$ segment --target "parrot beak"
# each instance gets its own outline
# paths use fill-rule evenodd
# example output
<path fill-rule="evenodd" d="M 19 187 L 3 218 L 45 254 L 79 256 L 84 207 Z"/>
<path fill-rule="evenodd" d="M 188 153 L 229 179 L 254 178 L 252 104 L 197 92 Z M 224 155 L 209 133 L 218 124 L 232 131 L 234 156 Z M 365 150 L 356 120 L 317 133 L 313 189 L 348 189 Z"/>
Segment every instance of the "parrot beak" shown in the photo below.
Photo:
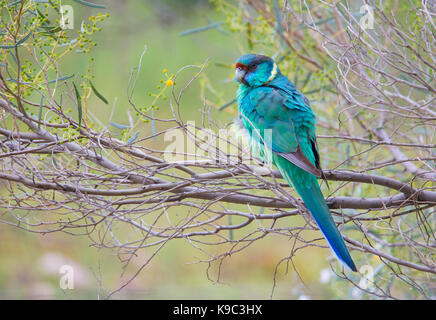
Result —
<path fill-rule="evenodd" d="M 242 83 L 246 85 L 248 85 L 245 79 L 246 71 L 239 67 L 237 67 L 235 71 L 235 78 L 237 82 Z"/>

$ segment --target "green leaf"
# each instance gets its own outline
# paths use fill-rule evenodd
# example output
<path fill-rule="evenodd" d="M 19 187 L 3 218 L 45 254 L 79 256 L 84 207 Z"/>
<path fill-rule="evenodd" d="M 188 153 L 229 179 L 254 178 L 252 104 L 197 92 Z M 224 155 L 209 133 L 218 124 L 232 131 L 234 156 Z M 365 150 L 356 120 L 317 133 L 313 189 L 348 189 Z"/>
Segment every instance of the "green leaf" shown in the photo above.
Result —
<path fill-rule="evenodd" d="M 9 7 L 16 5 L 22 2 L 22 0 L 18 0 L 13 2 L 12 2 L 7 5 Z"/>
<path fill-rule="evenodd" d="M 3 49 L 10 49 L 15 48 L 15 45 L 0 45 L 0 48 Z"/>
<path fill-rule="evenodd" d="M 152 120 L 151 125 L 152 123 L 152 131 L 153 137 L 155 141 L 157 140 L 156 135 L 155 123 L 154 118 L 154 110 L 152 107 L 151 114 Z"/>
<path fill-rule="evenodd" d="M 231 241 L 235 240 L 234 239 L 233 229 L 229 229 L 229 240 Z M 228 223 L 231 227 L 232 223 L 232 215 L 228 215 Z"/>
<path fill-rule="evenodd" d="M 77 101 L 78 111 L 78 115 L 79 127 L 81 127 L 82 117 L 82 110 L 81 97 L 77 88 L 74 82 L 73 83 L 73 84 Z"/>
<path fill-rule="evenodd" d="M 40 105 L 38 119 L 40 123 L 41 121 L 42 117 L 42 113 L 43 101 L 44 97 L 41 95 Z M 38 124 L 38 128 L 40 128 L 40 124 L 39 122 Z"/>
<path fill-rule="evenodd" d="M 52 83 L 64 81 L 69 79 L 73 77 L 74 77 L 74 73 L 73 75 L 67 76 L 62 77 L 58 79 L 51 80 L 45 83 L 46 84 L 50 84 Z M 17 83 L 17 79 L 7 78 L 6 81 L 9 81 Z M 33 83 L 31 82 L 20 82 L 20 84 L 22 84 L 29 85 Z M 32 77 L 26 73 L 26 75 L 30 78 Z M 4 65 L 0 63 L 0 66 L 4 66 Z"/>
<path fill-rule="evenodd" d="M 41 32 L 45 33 L 54 33 L 62 31 L 62 28 L 59 26 L 42 26 L 40 27 L 38 28 L 45 30 Z"/>
<path fill-rule="evenodd" d="M 234 69 L 234 64 L 225 63 L 219 62 L 214 63 L 215 66 L 229 69 Z"/>
<path fill-rule="evenodd" d="M 105 9 L 105 6 L 97 4 L 92 3 L 82 0 L 74 0 L 75 2 L 91 7 L 96 8 L 100 8 Z"/>
<path fill-rule="evenodd" d="M 306 77 L 306 79 L 305 79 L 301 88 L 302 91 L 304 88 L 305 88 L 309 81 L 312 75 L 312 72 L 309 72 Z"/>
<path fill-rule="evenodd" d="M 298 76 L 299 66 L 298 64 L 295 71 L 293 83 L 296 88 L 298 85 Z"/>
<path fill-rule="evenodd" d="M 108 102 L 106 98 L 101 94 L 100 94 L 94 86 L 92 82 L 90 80 L 89 82 L 90 84 L 92 89 L 96 96 L 106 104 L 108 104 Z"/>
<path fill-rule="evenodd" d="M 9 52 L 16 65 L 18 65 L 18 61 L 15 55 L 15 54 L 10 51 Z"/>
<path fill-rule="evenodd" d="M 281 44 L 283 45 L 284 40 L 282 26 L 282 19 L 280 13 L 279 7 L 276 0 L 273 1 L 275 15 L 277 24 L 276 27 L 276 29 L 279 35 Z"/>
<path fill-rule="evenodd" d="M 250 52 L 254 51 L 253 50 L 254 44 L 253 46 L 252 31 L 252 24 L 249 22 L 247 22 L 247 37 L 249 49 Z"/>
<path fill-rule="evenodd" d="M 31 35 L 32 33 L 32 29 L 28 34 L 17 42 L 16 46 L 18 46 L 25 42 Z"/>
<path fill-rule="evenodd" d="M 69 79 L 75 76 L 74 75 L 73 73 L 72 75 L 68 76 L 61 77 L 61 78 L 48 81 L 47 84 L 51 84 L 52 83 L 64 81 Z"/>
<path fill-rule="evenodd" d="M 28 34 L 21 39 L 14 45 L 0 45 L 0 48 L 5 49 L 12 49 L 21 45 L 29 38 L 32 33 L 32 29 Z"/>
<path fill-rule="evenodd" d="M 36 7 L 37 15 L 38 15 L 42 18 L 45 19 L 46 18 L 44 14 L 37 8 Z"/>

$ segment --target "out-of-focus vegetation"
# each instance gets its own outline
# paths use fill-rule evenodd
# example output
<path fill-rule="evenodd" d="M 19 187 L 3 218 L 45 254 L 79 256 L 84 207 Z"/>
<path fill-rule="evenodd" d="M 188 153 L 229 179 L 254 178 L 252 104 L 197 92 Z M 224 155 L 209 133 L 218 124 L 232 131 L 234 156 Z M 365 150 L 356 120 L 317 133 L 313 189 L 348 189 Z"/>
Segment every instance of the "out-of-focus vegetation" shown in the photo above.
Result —
<path fill-rule="evenodd" d="M 80 5 L 80 1 L 69 1 L 74 9 L 74 29 L 66 31 L 68 35 L 81 34 L 80 40 L 60 63 L 61 72 L 77 85 L 75 98 L 82 102 L 79 108 L 65 111 L 72 117 L 98 130 L 108 126 L 112 136 L 126 142 L 152 135 L 162 123 L 146 121 L 128 103 L 128 86 L 140 61 L 142 65 L 133 99 L 140 110 L 147 114 L 151 109 L 162 118 L 170 115 L 169 99 L 175 73 L 185 65 L 201 65 L 207 61 L 205 70 L 183 95 L 181 109 L 183 120 L 202 121 L 203 104 L 209 106 L 211 118 L 224 124 L 229 123 L 236 115 L 235 106 L 231 104 L 236 92 L 232 64 L 239 55 L 248 52 L 264 53 L 276 59 L 281 69 L 310 100 L 318 116 L 319 134 L 326 136 L 320 142 L 323 167 L 375 173 L 428 189 L 428 182 L 415 182 L 415 172 L 404 172 L 402 164 L 391 158 L 391 151 L 385 147 L 386 141 L 369 153 L 376 141 L 377 128 L 365 130 L 375 119 L 396 133 L 395 123 L 400 121 L 403 131 L 421 135 L 423 154 L 407 153 L 409 157 L 428 156 L 427 149 L 432 144 L 428 116 L 418 125 L 407 118 L 410 112 L 399 97 L 385 115 L 367 92 L 352 95 L 346 82 L 368 84 L 360 79 L 337 74 L 346 63 L 334 59 L 336 52 L 360 38 L 334 31 L 340 24 L 337 8 L 314 4 L 315 22 L 297 20 L 300 14 L 308 19 L 310 12 L 305 8 L 284 7 L 280 1 L 202 1 L 198 0 L 134 1 L 105 1 L 105 9 Z M 370 297 L 333 273 L 329 265 L 333 258 L 329 250 L 313 246 L 304 247 L 290 260 L 296 240 L 274 231 L 240 251 L 212 264 L 196 263 L 205 256 L 185 239 L 175 239 L 167 244 L 126 288 L 115 294 L 113 298 L 186 298 L 268 298 L 274 286 L 274 298 L 306 299 L 357 298 Z M 132 277 L 153 252 L 152 247 L 138 251 L 125 270 L 116 251 L 88 245 L 99 242 L 82 235 L 80 227 L 75 236 L 69 233 L 72 229 L 40 235 L 0 223 L 0 298 L 55 298 L 59 299 L 103 297 Z M 362 215 L 362 219 L 344 226 L 342 230 L 350 233 L 353 239 L 365 242 L 366 227 L 374 227 L 375 250 L 379 250 L 385 238 L 400 245 L 386 246 L 382 251 L 409 262 L 414 251 L 405 250 L 396 222 L 386 222 L 386 217 L 380 217 L 382 228 L 376 229 L 378 214 L 397 214 L 401 207 L 384 211 L 370 210 Z M 394 273 L 379 257 L 368 252 L 360 254 L 354 249 L 357 262 L 374 267 L 379 283 L 390 295 L 401 298 L 421 297 L 421 287 L 408 281 L 414 277 L 426 284 L 431 283 L 418 273 L 394 284 Z M 335 181 L 325 195 L 338 189 L 335 196 L 379 197 L 379 190 L 372 184 L 345 183 Z M 61 291 L 59 270 L 62 265 L 72 265 L 75 273 L 75 289 Z M 426 238 L 424 232 L 413 234 L 413 239 L 423 251 L 427 263 L 431 254 L 431 240 Z M 414 81 L 413 101 L 423 99 L 422 84 L 411 73 L 398 75 L 406 83 Z M 387 11 L 395 10 L 399 18 L 407 16 L 408 8 L 403 2 L 387 1 L 385 7 Z M 290 224 L 305 225 L 302 217 L 275 220 L 274 228 L 289 228 Z M 336 42 L 334 46 L 325 45 L 319 34 L 310 29 L 321 25 Z M 229 238 L 241 239 L 248 230 L 264 227 L 253 223 L 245 229 L 235 230 Z M 414 225 L 421 216 L 400 213 L 401 224 Z M 369 52 L 366 56 L 350 45 L 349 52 L 359 52 L 350 61 L 359 56 L 371 59 L 377 56 L 376 50 Z M 23 80 L 30 81 L 36 71 L 24 63 Z M 361 217 L 361 212 L 354 209 L 341 209 L 339 213 L 349 217 Z M 163 149 L 160 137 L 146 141 L 149 148 Z M 231 240 L 216 248 L 216 254 L 223 254 L 232 246 Z M 346 9 L 358 19 L 362 16 L 357 3 Z M 408 147 L 417 142 L 402 136 L 395 143 Z M 187 72 L 177 79 L 177 86 L 195 74 L 197 70 Z M 318 231 L 305 230 L 302 237 L 315 238 L 320 235 Z M 26 90 L 26 96 L 33 101 L 39 100 L 37 91 Z M 77 128 L 64 128 L 69 138 L 77 136 Z M 371 79 L 378 72 L 364 70 L 362 79 Z M 425 218 L 429 218 L 434 211 L 430 206 L 421 210 Z M 5 222 L 16 223 L 11 217 L 15 212 L 4 212 Z M 186 207 L 180 206 L 180 213 L 173 207 L 169 213 L 184 215 Z M 38 11 L 33 14 L 44 22 L 44 14 Z M 32 116 L 37 117 L 36 108 L 26 109 Z M 235 210 L 240 210 L 242 205 L 225 204 Z M 358 274 L 350 276 L 357 284 L 361 278 Z M 3 11 L 12 3 L 1 1 Z M 338 134 L 346 138 L 328 142 Z M 8 193 L 7 181 L 0 193 Z M 263 208 L 255 208 L 255 213 L 264 214 Z M 288 20 L 281 24 L 281 11 Z M 129 238 L 129 230 L 125 229 L 124 240 Z M 404 105 L 403 115 L 396 110 Z M 91 33 L 83 32 L 83 28 L 93 29 Z M 431 296 L 431 286 L 424 289 Z M 13 62 L 12 57 L 1 57 Z M 12 123 L 10 116 L 5 122 Z"/>
<path fill-rule="evenodd" d="M 93 94 L 87 104 L 89 114 L 103 123 L 108 121 L 114 104 L 113 122 L 120 124 L 129 124 L 127 96 L 127 86 L 132 68 L 136 66 L 145 45 L 147 50 L 143 60 L 143 70 L 138 81 L 135 99 L 146 104 L 152 100 L 148 92 L 158 93 L 160 80 L 165 78 L 163 70 L 172 73 L 187 64 L 201 64 L 210 59 L 209 67 L 205 71 L 206 78 L 199 82 L 209 86 L 209 80 L 215 89 L 206 96 L 219 105 L 232 101 L 237 87 L 233 80 L 233 69 L 221 65 L 231 65 L 238 56 L 248 50 L 248 45 L 243 37 L 232 35 L 227 31 L 214 29 L 180 36 L 181 32 L 225 21 L 226 17 L 206 1 L 127 1 L 114 0 L 105 2 L 106 10 L 81 6 L 73 2 L 75 29 L 67 32 L 77 32 L 81 23 L 100 12 L 111 15 L 104 22 L 102 30 L 95 35 L 94 40 L 97 44 L 90 55 L 95 60 L 93 65 L 95 77 L 92 82 L 101 94 L 110 102 L 107 106 Z M 0 223 L 0 298 L 54 298 L 59 299 L 82 298 L 97 298 L 99 282 L 108 290 L 116 288 L 133 273 L 128 271 L 121 277 L 122 265 L 112 251 L 90 247 L 86 238 L 60 233 L 42 235 L 29 233 Z M 123 298 L 184 298 L 188 299 L 211 298 L 268 298 L 273 284 L 273 272 L 278 261 L 288 254 L 291 243 L 270 237 L 255 244 L 241 254 L 235 254 L 224 263 L 219 284 L 207 279 L 206 264 L 192 264 L 196 259 L 196 250 L 180 241 L 168 245 L 139 276 L 135 281 L 115 297 Z M 302 280 L 293 272 L 280 276 L 274 298 L 296 298 L 308 296 L 315 298 L 329 298 L 335 293 L 320 284 L 320 271 L 328 267 L 325 258 L 329 254 L 327 250 L 311 248 L 295 260 Z M 186 118 L 201 120 L 198 111 L 202 106 L 200 95 L 200 86 L 198 82 L 185 93 L 183 111 Z M 74 52 L 61 64 L 63 74 L 86 75 L 88 56 Z M 59 267 L 65 264 L 72 265 L 75 270 L 75 290 L 61 290 L 59 286 Z M 217 112 L 217 116 L 225 123 L 230 122 L 234 115 L 230 108 L 224 112 Z M 144 124 L 142 130 L 151 132 L 151 124 Z M 165 112 L 165 101 L 160 102 L 160 112 Z M 113 126 L 115 134 L 121 130 Z"/>

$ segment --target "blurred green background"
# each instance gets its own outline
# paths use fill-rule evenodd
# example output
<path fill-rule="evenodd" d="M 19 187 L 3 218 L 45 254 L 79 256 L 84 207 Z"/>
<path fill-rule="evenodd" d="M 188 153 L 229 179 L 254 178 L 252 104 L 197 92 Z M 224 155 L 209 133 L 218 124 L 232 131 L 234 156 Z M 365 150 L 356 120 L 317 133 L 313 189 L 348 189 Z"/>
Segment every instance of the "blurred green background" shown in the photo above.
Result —
<path fill-rule="evenodd" d="M 161 79 L 165 79 L 163 70 L 174 73 L 185 65 L 204 63 L 207 58 L 211 60 L 205 72 L 214 90 L 205 91 L 206 97 L 219 105 L 231 101 L 235 95 L 236 85 L 232 80 L 233 70 L 219 65 L 233 63 L 238 56 L 247 50 L 245 40 L 222 30 L 213 29 L 184 36 L 178 35 L 184 31 L 225 20 L 208 1 L 192 0 L 140 1 L 112 0 L 104 2 L 106 10 L 79 6 L 71 1 L 64 1 L 74 7 L 75 28 L 80 28 L 80 23 L 98 12 L 110 14 L 96 40 L 98 45 L 93 51 L 95 74 L 94 84 L 111 103 L 107 106 L 93 96 L 88 104 L 89 111 L 103 123 L 108 124 L 113 102 L 117 100 L 113 121 L 122 124 L 128 123 L 127 85 L 132 67 L 136 67 L 145 44 L 147 48 L 135 95 L 135 101 L 140 105 L 150 102 L 147 92 L 156 92 Z M 122 277 L 122 264 L 114 252 L 89 246 L 90 242 L 88 238 L 59 233 L 42 235 L 29 233 L 0 223 L 0 299 L 20 298 L 95 299 L 116 288 L 134 274 L 135 268 L 129 268 Z M 207 278 L 207 264 L 194 264 L 198 252 L 184 241 L 171 241 L 140 274 L 136 279 L 113 298 L 154 299 L 218 299 L 222 298 L 245 299 L 266 299 L 270 297 L 275 267 L 279 261 L 290 253 L 294 241 L 287 241 L 282 237 L 268 236 L 239 253 L 227 258 L 222 266 L 221 283 L 215 283 Z M 299 274 L 293 271 L 292 265 L 286 274 L 286 263 L 279 268 L 274 298 L 280 299 L 331 298 L 338 297 L 338 288 L 326 284 L 333 276 L 329 270 L 328 259 L 332 253 L 327 249 L 307 248 L 299 251 L 294 261 Z M 183 100 L 183 119 L 201 120 L 202 101 L 198 81 L 187 92 Z M 63 62 L 62 71 L 64 75 L 85 73 L 87 57 L 75 53 Z M 75 273 L 75 289 L 62 291 L 59 286 L 59 267 L 65 264 L 73 266 Z M 229 123 L 234 116 L 230 109 L 219 113 L 215 107 L 216 118 L 224 123 Z M 138 268 L 149 252 L 143 252 L 133 262 Z M 144 124 L 142 135 L 151 134 L 151 126 Z M 212 278 L 216 279 L 216 268 L 212 268 Z M 160 102 L 160 109 L 165 108 L 165 103 Z M 103 291 L 98 290 L 100 282 Z"/>

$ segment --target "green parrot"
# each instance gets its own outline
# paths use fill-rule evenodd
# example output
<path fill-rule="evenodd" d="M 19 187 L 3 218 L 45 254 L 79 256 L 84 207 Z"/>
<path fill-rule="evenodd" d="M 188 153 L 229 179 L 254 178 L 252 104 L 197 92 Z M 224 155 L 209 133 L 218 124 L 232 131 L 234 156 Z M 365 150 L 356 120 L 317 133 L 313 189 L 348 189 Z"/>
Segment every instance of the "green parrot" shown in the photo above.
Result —
<path fill-rule="evenodd" d="M 337 228 L 319 186 L 317 179 L 323 176 L 315 133 L 316 116 L 311 109 L 307 98 L 297 90 L 288 78 L 281 73 L 276 63 L 269 57 L 261 55 L 248 54 L 240 57 L 235 64 L 235 80 L 239 85 L 236 98 L 238 106 L 239 116 L 235 121 L 235 125 L 249 137 L 251 150 L 264 161 L 275 165 L 289 185 L 295 189 L 302 198 L 307 208 L 316 222 L 331 248 L 339 259 L 352 271 L 357 270 L 342 237 Z"/>

